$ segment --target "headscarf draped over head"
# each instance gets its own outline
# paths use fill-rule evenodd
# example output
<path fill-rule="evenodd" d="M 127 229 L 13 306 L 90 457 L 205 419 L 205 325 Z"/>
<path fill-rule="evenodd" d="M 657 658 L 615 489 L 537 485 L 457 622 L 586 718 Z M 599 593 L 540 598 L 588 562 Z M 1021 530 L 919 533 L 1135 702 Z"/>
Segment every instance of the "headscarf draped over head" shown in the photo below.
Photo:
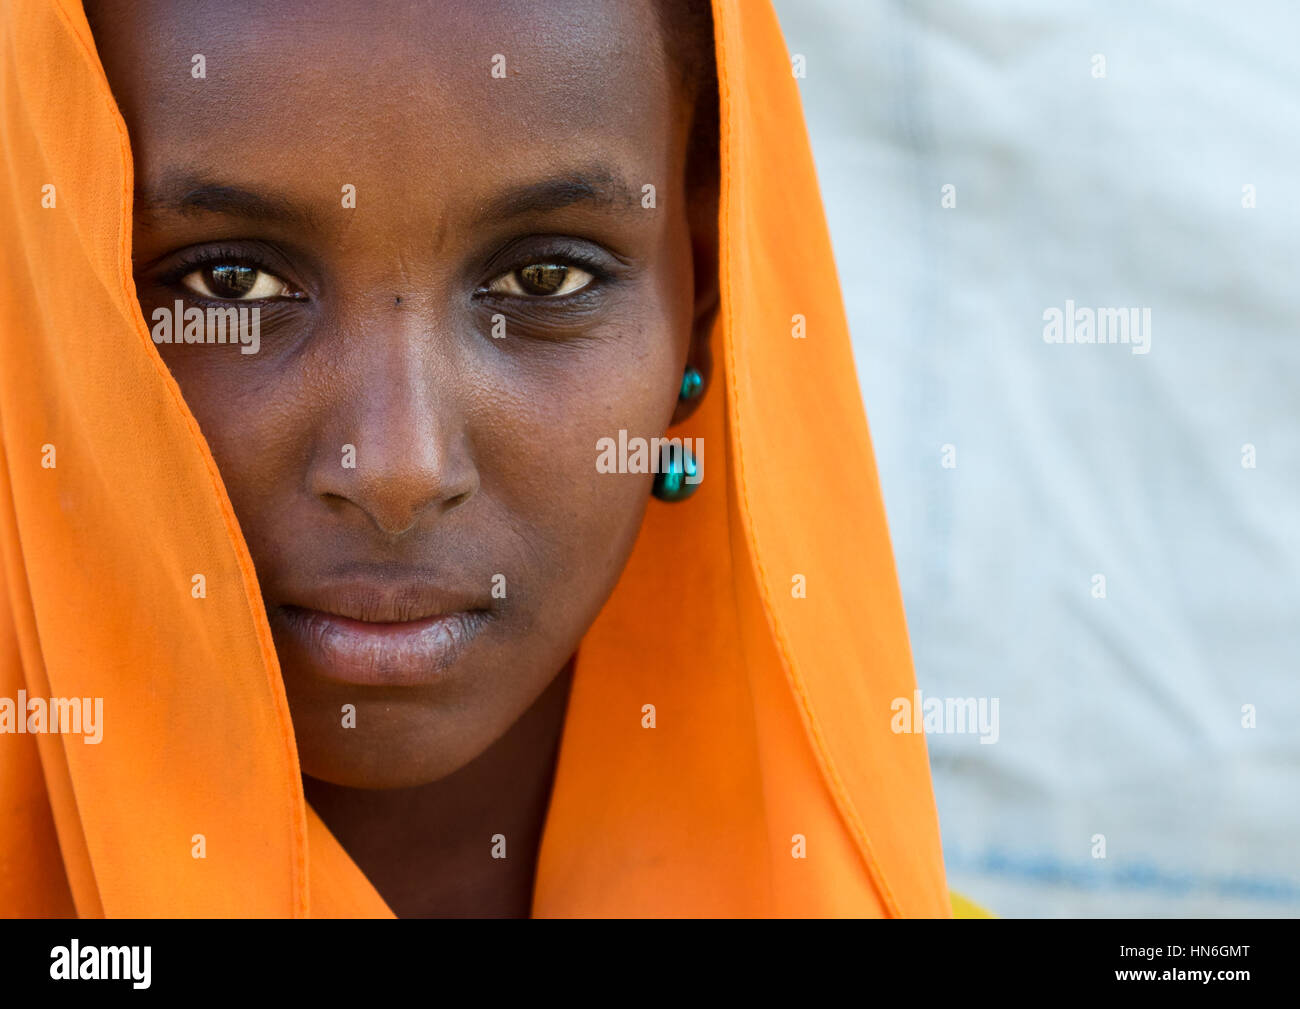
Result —
<path fill-rule="evenodd" d="M 708 463 L 699 493 L 681 505 L 652 504 L 626 572 L 580 648 L 537 869 L 535 916 L 945 916 L 951 914 L 923 734 L 891 732 L 892 703 L 915 689 L 900 595 L 827 232 L 792 68 L 773 12 L 764 0 L 714 0 L 720 102 L 720 315 L 713 334 L 714 377 L 698 412 L 674 434 L 703 439 Z M 102 740 L 37 731 L 0 733 L 0 914 L 11 916 L 384 916 L 392 912 L 305 801 L 287 699 L 251 559 L 210 450 L 153 343 L 135 296 L 131 265 L 133 162 L 128 136 L 77 0 L 9 0 L 0 11 L 0 126 L 5 176 L 0 266 L 0 698 L 102 698 Z M 206 597 L 191 593 L 194 575 L 205 576 Z"/>

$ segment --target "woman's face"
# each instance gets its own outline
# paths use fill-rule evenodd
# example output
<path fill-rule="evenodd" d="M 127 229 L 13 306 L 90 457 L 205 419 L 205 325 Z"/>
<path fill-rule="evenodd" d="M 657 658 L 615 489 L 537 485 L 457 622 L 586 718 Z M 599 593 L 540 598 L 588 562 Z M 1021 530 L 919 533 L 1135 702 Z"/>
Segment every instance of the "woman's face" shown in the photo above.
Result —
<path fill-rule="evenodd" d="M 698 357 L 705 314 L 693 272 L 693 237 L 684 184 L 687 103 L 661 53 L 656 12 L 649 2 L 370 4 L 182 4 L 158 0 L 91 7 L 100 53 L 129 129 L 136 170 L 134 253 L 138 294 L 147 325 L 158 332 L 156 309 L 242 306 L 259 310 L 257 353 L 235 344 L 159 344 L 212 449 L 256 566 L 284 675 L 304 772 L 337 784 L 386 788 L 431 782 L 465 765 L 506 732 L 565 664 L 620 576 L 647 505 L 651 476 L 598 473 L 598 438 L 661 435 L 673 419 L 683 368 Z M 237 586 L 207 585 L 208 605 L 240 605 Z"/>

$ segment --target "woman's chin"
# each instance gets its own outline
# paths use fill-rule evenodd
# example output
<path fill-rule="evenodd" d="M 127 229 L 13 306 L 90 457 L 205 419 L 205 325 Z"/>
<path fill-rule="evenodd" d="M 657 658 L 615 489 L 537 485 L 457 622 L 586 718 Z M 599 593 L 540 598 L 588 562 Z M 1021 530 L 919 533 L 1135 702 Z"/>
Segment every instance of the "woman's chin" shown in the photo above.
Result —
<path fill-rule="evenodd" d="M 356 789 L 383 790 L 414 788 L 432 784 L 453 774 L 467 763 L 439 753 L 430 753 L 428 748 L 417 753 L 401 752 L 374 753 L 370 752 L 350 753 L 351 748 L 325 744 L 313 753 L 313 747 L 299 744 L 300 767 L 304 776 L 331 785 Z"/>
<path fill-rule="evenodd" d="M 465 721 L 451 718 L 441 706 L 411 699 L 363 701 L 349 705 L 290 698 L 301 771 L 306 776 L 332 785 L 364 789 L 393 789 L 419 787 L 445 779 L 471 762 L 491 744 L 492 738 L 467 738 Z"/>

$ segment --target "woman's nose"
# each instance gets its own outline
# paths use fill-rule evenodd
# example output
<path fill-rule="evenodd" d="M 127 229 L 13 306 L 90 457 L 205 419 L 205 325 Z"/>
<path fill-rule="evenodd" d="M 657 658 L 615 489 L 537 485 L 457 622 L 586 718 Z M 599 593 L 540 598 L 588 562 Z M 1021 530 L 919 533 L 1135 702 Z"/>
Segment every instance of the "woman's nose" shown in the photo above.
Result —
<path fill-rule="evenodd" d="M 455 366 L 447 357 L 434 358 L 427 340 L 397 338 L 370 342 L 365 358 L 356 364 L 357 381 L 344 381 L 325 427 L 331 434 L 317 441 L 310 479 L 312 493 L 331 505 L 362 514 L 385 536 L 397 537 L 466 503 L 478 489 L 479 478 L 465 424 Z"/>

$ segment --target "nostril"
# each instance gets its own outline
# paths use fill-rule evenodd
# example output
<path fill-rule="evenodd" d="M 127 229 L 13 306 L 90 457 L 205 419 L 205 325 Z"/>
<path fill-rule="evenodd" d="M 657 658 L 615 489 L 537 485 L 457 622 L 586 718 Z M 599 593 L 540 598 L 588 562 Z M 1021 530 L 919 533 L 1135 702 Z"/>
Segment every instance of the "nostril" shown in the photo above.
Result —
<path fill-rule="evenodd" d="M 444 507 L 444 511 L 451 511 L 467 501 L 473 494 L 473 490 L 468 490 L 446 500 Z"/>

